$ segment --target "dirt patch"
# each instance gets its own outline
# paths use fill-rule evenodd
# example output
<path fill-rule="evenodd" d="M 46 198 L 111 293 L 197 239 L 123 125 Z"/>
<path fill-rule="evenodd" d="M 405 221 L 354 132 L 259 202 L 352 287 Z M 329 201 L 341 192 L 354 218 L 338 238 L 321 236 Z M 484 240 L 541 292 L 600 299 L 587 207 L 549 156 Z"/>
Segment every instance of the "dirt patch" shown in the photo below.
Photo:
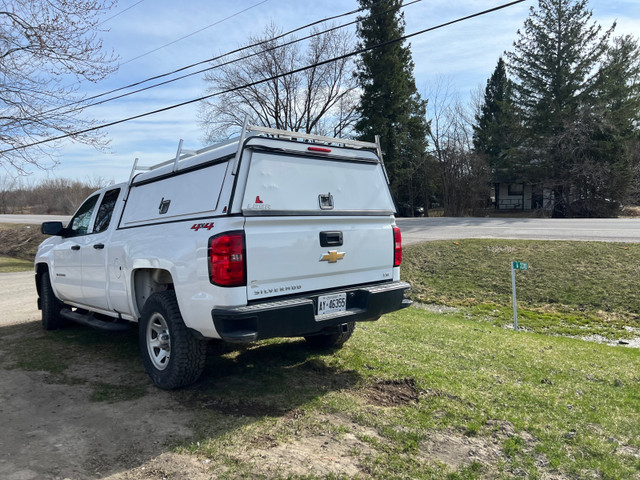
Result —
<path fill-rule="evenodd" d="M 420 393 L 416 389 L 415 384 L 415 380 L 411 378 L 391 380 L 381 380 L 374 384 L 364 389 L 363 394 L 369 403 L 377 406 L 388 407 L 392 407 L 406 405 L 410 403 L 417 402 L 420 397 Z"/>
<path fill-rule="evenodd" d="M 322 415 L 317 421 L 341 427 L 349 432 L 332 434 L 324 433 L 303 435 L 291 442 L 279 443 L 275 438 L 262 436 L 253 440 L 251 445 L 257 447 L 250 450 L 230 452 L 230 456 L 237 460 L 250 463 L 255 476 L 273 476 L 278 478 L 292 476 L 334 476 L 352 478 L 363 474 L 359 458 L 376 455 L 375 451 L 363 438 L 375 439 L 377 441 L 383 441 L 375 430 L 354 423 L 338 415 Z"/>
<path fill-rule="evenodd" d="M 44 373 L 0 369 L 0 414 L 3 420 L 0 432 L 0 449 L 3 453 L 0 463 L 0 479 L 48 479 L 71 478 L 78 480 L 101 477 L 139 465 L 160 454 L 166 449 L 166 445 L 191 436 L 192 432 L 188 427 L 190 415 L 175 402 L 169 393 L 157 390 L 139 400 L 110 403 L 89 401 L 93 389 L 83 385 L 64 385 L 48 383 Z"/>
<path fill-rule="evenodd" d="M 616 448 L 615 453 L 619 454 L 620 455 L 631 456 L 640 459 L 640 448 L 627 445 L 621 445 Z"/>
<path fill-rule="evenodd" d="M 446 465 L 453 469 L 457 469 L 475 462 L 490 468 L 505 459 L 504 446 L 505 440 L 514 439 L 523 452 L 531 452 L 536 443 L 535 438 L 525 431 L 517 432 L 511 423 L 498 421 L 489 421 L 486 426 L 493 432 L 488 436 L 469 436 L 453 431 L 434 432 L 421 446 L 421 452 L 424 457 L 432 461 L 437 461 Z"/>
<path fill-rule="evenodd" d="M 28 272 L 4 273 L 0 274 L 0 327 L 19 323 L 23 323 L 40 320 L 40 312 L 37 308 L 37 295 L 34 274 L 32 270 Z"/>
<path fill-rule="evenodd" d="M 125 472 L 117 473 L 104 478 L 104 480 L 143 480 L 148 479 L 157 480 L 161 479 L 182 480 L 211 480 L 213 477 L 211 468 L 212 462 L 208 459 L 200 459 L 194 456 L 165 452 L 158 456 L 149 460 L 142 465 Z"/>
<path fill-rule="evenodd" d="M 251 417 L 278 416 L 285 414 L 286 410 L 270 405 L 262 404 L 258 402 L 238 400 L 233 401 L 220 399 L 212 399 L 200 402 L 200 408 L 211 409 L 226 415 Z"/>

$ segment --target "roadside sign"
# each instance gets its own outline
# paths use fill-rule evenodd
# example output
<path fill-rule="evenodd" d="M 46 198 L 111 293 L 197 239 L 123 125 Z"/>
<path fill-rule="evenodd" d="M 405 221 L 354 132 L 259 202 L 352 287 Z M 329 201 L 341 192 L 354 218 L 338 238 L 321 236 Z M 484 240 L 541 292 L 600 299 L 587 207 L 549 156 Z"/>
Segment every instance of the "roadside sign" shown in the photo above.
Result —
<path fill-rule="evenodd" d="M 512 286 L 513 308 L 514 330 L 517 331 L 518 329 L 517 311 L 516 288 L 516 279 L 515 270 L 528 270 L 529 268 L 528 263 L 516 261 L 511 261 Z"/>

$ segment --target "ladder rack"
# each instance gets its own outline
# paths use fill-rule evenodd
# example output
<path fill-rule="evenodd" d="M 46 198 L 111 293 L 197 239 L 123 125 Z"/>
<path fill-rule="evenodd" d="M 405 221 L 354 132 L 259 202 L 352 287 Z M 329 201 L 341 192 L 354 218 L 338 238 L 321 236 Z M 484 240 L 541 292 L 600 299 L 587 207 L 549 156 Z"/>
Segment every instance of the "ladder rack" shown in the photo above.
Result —
<path fill-rule="evenodd" d="M 187 150 L 182 148 L 183 142 L 181 138 L 179 141 L 177 152 L 175 157 L 160 163 L 150 166 L 138 166 L 139 158 L 135 158 L 128 183 L 130 185 L 138 172 L 148 171 L 152 171 L 168 165 L 173 165 L 173 173 L 179 169 L 179 163 L 189 158 L 226 145 L 237 142 L 237 139 L 230 140 L 196 150 Z"/>
<path fill-rule="evenodd" d="M 135 158 L 128 183 L 130 186 L 138 172 L 151 171 L 173 164 L 173 172 L 178 171 L 180 162 L 199 154 L 235 143 L 239 145 L 237 154 L 234 163 L 233 173 L 235 174 L 239 159 L 237 156 L 240 154 L 241 146 L 245 138 L 250 136 L 265 135 L 275 138 L 279 138 L 291 140 L 299 140 L 303 142 L 317 143 L 356 148 L 374 149 L 377 153 L 386 176 L 386 172 L 382 158 L 382 153 L 378 136 L 376 136 L 376 142 L 369 142 L 337 138 L 271 128 L 252 125 L 247 125 L 245 120 L 240 137 L 229 140 L 197 150 L 186 150 L 182 148 L 183 140 L 179 140 L 178 148 L 175 157 L 160 163 L 150 166 L 138 166 L 139 159 Z"/>
<path fill-rule="evenodd" d="M 289 139 L 297 139 L 309 141 L 316 143 L 323 143 L 339 145 L 347 147 L 378 149 L 378 144 L 377 143 L 337 138 L 299 132 L 294 132 L 271 128 L 251 125 L 246 127 L 246 131 L 269 135 L 279 138 L 282 137 Z"/>

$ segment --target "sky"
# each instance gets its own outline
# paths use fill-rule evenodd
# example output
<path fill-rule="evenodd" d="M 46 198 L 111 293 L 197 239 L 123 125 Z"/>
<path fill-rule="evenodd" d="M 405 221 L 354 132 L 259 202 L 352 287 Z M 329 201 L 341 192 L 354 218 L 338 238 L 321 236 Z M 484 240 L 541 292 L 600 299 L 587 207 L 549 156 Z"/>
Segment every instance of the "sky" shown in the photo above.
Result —
<path fill-rule="evenodd" d="M 244 45 L 250 35 L 259 36 L 268 24 L 274 23 L 284 31 L 358 8 L 358 0 L 236 0 L 232 2 L 216 0 L 119 0 L 117 7 L 104 15 L 102 38 L 105 48 L 113 51 L 120 59 L 119 71 L 100 83 L 80 85 L 80 91 L 90 96 L 98 94 L 216 56 Z M 128 180 L 135 157 L 141 165 L 152 165 L 174 157 L 180 138 L 186 150 L 204 147 L 202 128 L 199 124 L 197 103 L 103 129 L 110 142 L 106 151 L 65 140 L 54 155 L 59 163 L 52 171 L 32 170 L 27 180 L 33 182 L 53 177 L 93 181 L 99 180 L 119 182 Z M 415 67 L 414 74 L 419 91 L 425 99 L 439 77 L 464 100 L 470 99 L 470 92 L 483 89 L 504 50 L 510 50 L 535 0 L 530 1 L 412 38 L 410 42 Z M 205 94 L 206 85 L 201 74 L 85 110 L 84 115 L 106 123 L 200 97 Z M 407 34 L 418 31 L 503 4 L 508 0 L 424 0 L 404 8 Z M 590 0 L 595 20 L 605 28 L 617 21 L 616 33 L 640 36 L 640 0 Z"/>

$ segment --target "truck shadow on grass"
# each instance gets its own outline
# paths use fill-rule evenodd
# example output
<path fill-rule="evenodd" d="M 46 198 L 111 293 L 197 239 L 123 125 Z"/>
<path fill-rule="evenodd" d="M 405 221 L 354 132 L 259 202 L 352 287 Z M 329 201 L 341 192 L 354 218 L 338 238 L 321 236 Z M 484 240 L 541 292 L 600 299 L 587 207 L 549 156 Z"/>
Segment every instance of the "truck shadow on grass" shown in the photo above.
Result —
<path fill-rule="evenodd" d="M 52 332 L 44 332 L 36 322 L 0 328 L 0 379 L 3 423 L 0 444 L 8 460 L 0 463 L 0 479 L 21 472 L 34 478 L 92 478 L 113 475 L 117 478 L 132 478 L 128 472 L 189 444 L 204 434 L 210 438 L 224 435 L 263 418 L 292 415 L 303 405 L 332 391 L 353 388 L 360 380 L 356 373 L 330 366 L 331 350 L 313 352 L 301 341 L 263 342 L 232 349 L 220 356 L 209 356 L 203 376 L 196 384 L 181 390 L 167 392 L 154 387 L 142 367 L 135 331 L 119 334 L 105 333 L 74 326 Z M 202 417 L 216 420 L 203 431 L 198 425 Z"/>
<path fill-rule="evenodd" d="M 209 355 L 204 373 L 199 382 L 183 390 L 185 401 L 192 406 L 194 402 L 202 407 L 237 416 L 259 417 L 266 416 L 282 416 L 311 400 L 332 391 L 348 389 L 354 387 L 361 378 L 357 373 L 350 370 L 346 371 L 330 365 L 332 349 L 316 350 L 310 349 L 303 340 L 278 339 L 279 343 L 258 343 L 241 346 L 226 345 L 227 352 L 220 355 Z"/>

